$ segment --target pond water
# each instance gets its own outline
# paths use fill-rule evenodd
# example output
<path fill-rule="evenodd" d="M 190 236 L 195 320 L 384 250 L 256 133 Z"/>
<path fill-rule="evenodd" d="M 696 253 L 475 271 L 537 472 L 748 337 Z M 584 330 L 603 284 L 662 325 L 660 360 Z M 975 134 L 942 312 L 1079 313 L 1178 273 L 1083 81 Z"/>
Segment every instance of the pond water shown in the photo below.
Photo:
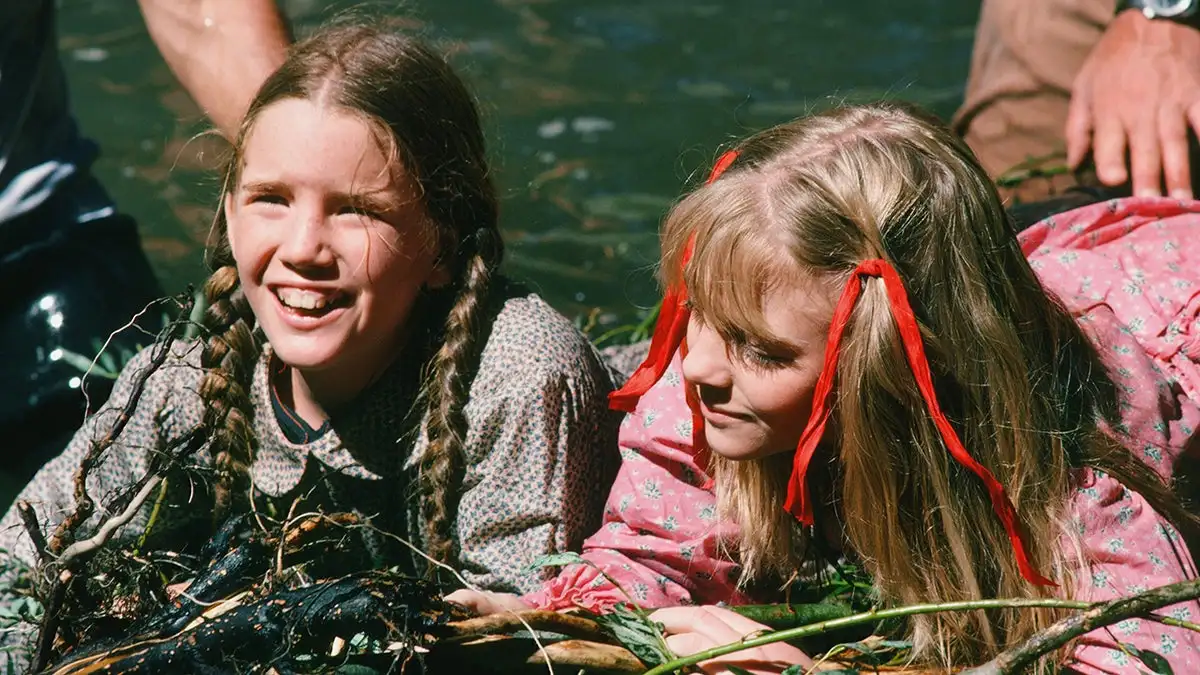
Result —
<path fill-rule="evenodd" d="M 370 4 L 305 0 L 282 3 L 300 35 L 350 7 L 402 17 L 449 53 L 478 96 L 485 115 L 502 203 L 508 274 L 528 283 L 570 317 L 592 316 L 594 331 L 635 320 L 657 297 L 652 272 L 657 253 L 657 225 L 674 199 L 703 175 L 725 142 L 842 99 L 900 98 L 921 103 L 947 118 L 961 100 L 979 3 L 949 0 L 863 0 L 852 4 L 827 0 L 424 0 Z M 214 137 L 196 136 L 207 128 L 196 108 L 178 86 L 147 35 L 135 0 L 62 0 L 60 45 L 72 84 L 75 108 L 85 133 L 100 143 L 103 153 L 95 169 L 123 209 L 139 220 L 145 246 L 168 291 L 178 291 L 203 280 L 202 246 L 212 217 L 216 179 L 211 169 L 223 147 Z"/>

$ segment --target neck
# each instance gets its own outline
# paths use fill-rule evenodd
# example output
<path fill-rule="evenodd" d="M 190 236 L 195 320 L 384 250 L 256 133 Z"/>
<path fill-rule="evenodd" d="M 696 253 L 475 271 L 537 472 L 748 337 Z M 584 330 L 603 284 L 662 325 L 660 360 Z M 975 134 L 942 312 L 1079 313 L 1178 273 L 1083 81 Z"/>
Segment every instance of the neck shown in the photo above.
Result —
<path fill-rule="evenodd" d="M 396 354 L 393 350 L 391 358 L 379 362 L 371 369 L 342 368 L 315 370 L 300 369 L 285 365 L 276 380 L 277 392 L 283 402 L 293 409 L 298 416 L 315 429 L 320 427 L 329 416 L 329 412 L 350 403 L 377 379 L 391 364 Z"/>

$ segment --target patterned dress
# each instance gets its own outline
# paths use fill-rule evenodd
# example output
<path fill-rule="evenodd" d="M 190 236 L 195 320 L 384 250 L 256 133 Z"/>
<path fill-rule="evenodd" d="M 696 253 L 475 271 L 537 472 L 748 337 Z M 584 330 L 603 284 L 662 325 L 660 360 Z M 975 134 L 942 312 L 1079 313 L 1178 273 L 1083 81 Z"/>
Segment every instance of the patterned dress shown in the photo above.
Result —
<path fill-rule="evenodd" d="M 1047 288 L 1061 298 L 1101 349 L 1121 391 L 1121 431 L 1137 442 L 1133 450 L 1164 477 L 1170 478 L 1200 424 L 1200 202 L 1140 198 L 1101 203 L 1061 214 L 1035 225 L 1019 236 L 1025 253 Z M 579 605 L 598 611 L 626 599 L 602 574 L 602 570 L 645 607 L 745 601 L 736 589 L 737 567 L 719 546 L 736 535 L 732 525 L 715 519 L 715 498 L 692 450 L 690 412 L 685 404 L 678 355 L 662 379 L 647 392 L 619 429 L 622 465 L 606 506 L 602 528 L 585 542 L 583 555 L 596 566 L 570 565 L 541 589 L 523 597 L 534 606 L 556 609 Z M 1195 577 L 1196 568 L 1178 533 L 1137 494 L 1099 471 L 1079 469 L 1067 512 L 1081 535 L 1083 564 L 1073 596 L 1083 600 L 1104 600 Z M 1168 659 L 1176 673 L 1200 672 L 1200 634 L 1134 618 L 1084 636 L 1071 654 L 1070 667 L 1085 674 L 1142 672 L 1131 648 L 1150 650 Z M 1164 609 L 1161 613 L 1193 621 L 1200 619 L 1200 605 L 1192 602 Z"/>
<path fill-rule="evenodd" d="M 592 347 L 570 322 L 534 295 L 508 298 L 492 323 L 465 411 L 469 428 L 465 445 L 466 471 L 455 529 L 462 574 L 473 583 L 493 590 L 529 591 L 543 580 L 526 567 L 545 553 L 578 549 L 584 536 L 596 529 L 601 506 L 618 462 L 614 448 L 617 419 L 605 406 L 612 379 Z M 288 441 L 272 406 L 270 368 L 273 361 L 268 345 L 254 372 L 252 393 L 258 448 L 251 472 L 258 507 L 286 514 L 294 499 L 304 496 L 303 508 L 341 509 L 371 517 L 376 527 L 403 536 L 420 548 L 424 535 L 412 487 L 418 462 L 426 447 L 420 405 L 414 408 L 424 359 L 401 357 L 351 404 L 331 412 L 328 430 L 306 444 Z M 202 421 L 204 406 L 197 392 L 202 378 L 199 343 L 176 342 L 166 364 L 151 375 L 129 423 L 89 476 L 88 490 L 100 505 L 145 474 L 150 454 L 184 437 Z M 145 349 L 124 370 L 106 407 L 88 419 L 64 453 L 46 465 L 17 498 L 33 504 L 47 533 L 73 508 L 72 480 L 92 440 L 105 436 L 130 394 L 137 373 L 148 365 L 152 349 Z M 155 521 L 154 532 L 178 540 L 189 532 L 211 532 L 212 500 L 203 486 L 176 479 Z M 10 556 L 32 564 L 34 553 L 15 507 L 0 521 L 0 564 L 11 562 Z M 362 529 L 363 547 L 376 565 L 397 565 L 419 571 L 424 562 L 408 549 Z M 150 503 L 120 534 L 135 538 L 145 529 Z M 196 459 L 202 466 L 212 461 L 202 449 Z"/>

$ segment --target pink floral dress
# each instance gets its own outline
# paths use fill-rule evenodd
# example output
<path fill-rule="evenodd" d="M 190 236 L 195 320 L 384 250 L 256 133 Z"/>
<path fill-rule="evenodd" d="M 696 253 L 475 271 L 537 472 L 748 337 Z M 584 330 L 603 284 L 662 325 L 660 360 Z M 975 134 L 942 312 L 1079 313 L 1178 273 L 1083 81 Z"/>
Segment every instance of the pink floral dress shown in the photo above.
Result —
<path fill-rule="evenodd" d="M 1137 444 L 1131 449 L 1167 479 L 1200 425 L 1200 202 L 1136 198 L 1095 204 L 1051 217 L 1020 234 L 1023 250 L 1048 290 L 1060 298 L 1099 346 L 1122 392 L 1120 430 Z M 715 519 L 715 497 L 691 447 L 691 423 L 677 356 L 661 380 L 643 396 L 635 412 L 625 418 L 619 434 L 623 464 L 607 501 L 602 528 L 585 542 L 582 555 L 595 566 L 572 565 L 524 600 L 538 607 L 556 609 L 578 606 L 600 611 L 628 598 L 604 576 L 614 579 L 643 607 L 747 601 L 736 589 L 738 566 L 723 553 L 722 544 L 737 536 L 734 526 Z M 1104 600 L 1195 577 L 1195 564 L 1177 532 L 1138 495 L 1103 473 L 1081 468 L 1068 512 L 1082 535 L 1086 567 L 1077 573 L 1076 599 Z M 1141 619 L 1131 619 L 1083 636 L 1067 665 L 1084 674 L 1144 672 L 1134 650 L 1150 650 L 1166 658 L 1176 673 L 1200 673 L 1200 634 Z M 1163 609 L 1162 614 L 1192 621 L 1200 620 L 1200 604 L 1190 602 Z"/>

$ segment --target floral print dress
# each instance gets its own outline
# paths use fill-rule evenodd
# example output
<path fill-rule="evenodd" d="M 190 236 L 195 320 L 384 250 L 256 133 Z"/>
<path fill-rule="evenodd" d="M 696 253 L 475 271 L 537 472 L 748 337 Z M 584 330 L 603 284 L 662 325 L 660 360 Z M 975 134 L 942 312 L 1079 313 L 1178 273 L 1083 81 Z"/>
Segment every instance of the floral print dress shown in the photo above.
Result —
<path fill-rule="evenodd" d="M 1200 424 L 1200 202 L 1135 198 L 1095 204 L 1051 217 L 1020 233 L 1023 250 L 1049 292 L 1057 294 L 1100 348 L 1122 393 L 1120 433 L 1133 440 L 1135 452 L 1165 479 L 1171 477 Z M 640 604 L 648 607 L 747 601 L 736 589 L 738 568 L 721 547 L 737 535 L 733 525 L 715 520 L 715 496 L 691 445 L 691 425 L 677 357 L 662 379 L 647 392 L 619 429 L 622 466 L 607 503 L 602 528 L 585 542 L 582 555 L 595 566 L 571 565 L 541 589 L 523 597 L 535 606 L 556 609 L 579 606 L 599 611 L 628 598 L 607 579 L 614 580 Z M 1076 572 L 1076 599 L 1100 601 L 1195 577 L 1195 564 L 1175 529 L 1136 494 L 1100 471 L 1081 469 L 1068 511 L 1082 538 L 1084 567 Z M 1140 619 L 1131 619 L 1085 635 L 1070 654 L 1068 667 L 1085 675 L 1144 672 L 1137 649 L 1159 653 L 1179 673 L 1200 672 L 1200 634 Z M 1162 609 L 1161 614 L 1192 621 L 1200 620 L 1200 604 L 1190 602 Z"/>

